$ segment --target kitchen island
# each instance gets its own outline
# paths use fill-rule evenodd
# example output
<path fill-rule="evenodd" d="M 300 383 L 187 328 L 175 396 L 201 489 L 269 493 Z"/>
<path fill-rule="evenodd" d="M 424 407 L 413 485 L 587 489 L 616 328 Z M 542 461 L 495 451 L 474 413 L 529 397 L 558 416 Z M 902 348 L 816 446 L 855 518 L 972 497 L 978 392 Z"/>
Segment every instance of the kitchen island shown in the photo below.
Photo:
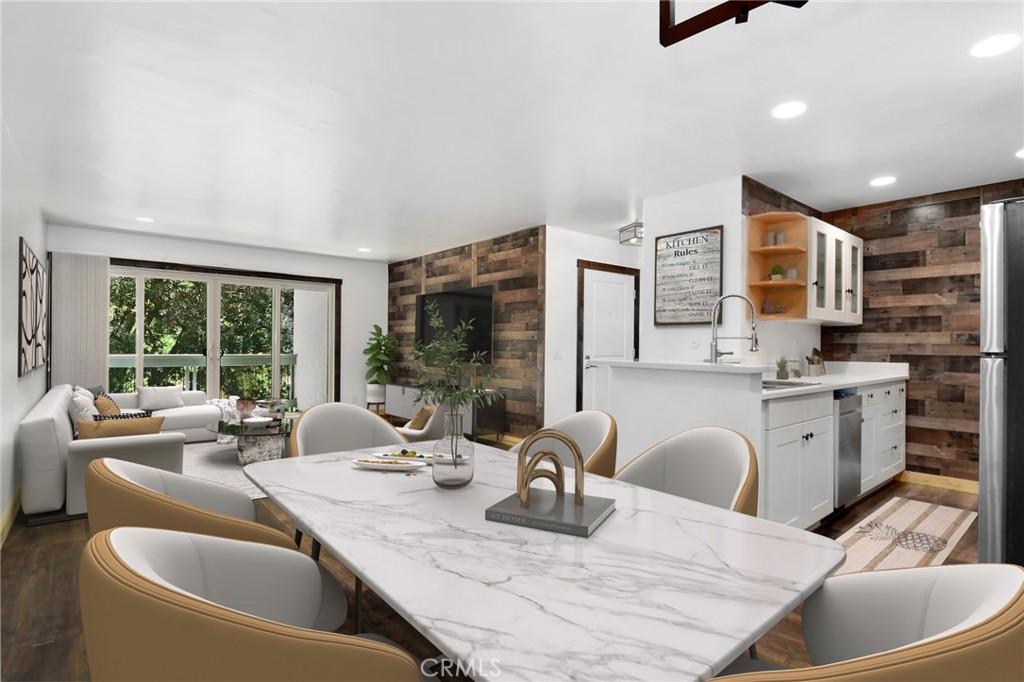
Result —
<path fill-rule="evenodd" d="M 861 394 L 865 418 L 862 436 L 864 471 L 862 494 L 882 484 L 903 470 L 905 458 L 905 405 L 908 368 L 907 363 L 827 362 L 827 375 L 797 379 L 798 385 L 764 391 L 761 379 L 774 377 L 774 368 L 764 365 L 740 364 L 592 361 L 586 371 L 593 372 L 591 388 L 584 400 L 584 407 L 603 410 L 615 417 L 619 430 L 617 469 L 657 442 L 686 430 L 702 426 L 719 426 L 740 432 L 755 446 L 759 470 L 759 516 L 800 527 L 811 527 L 834 508 L 835 452 L 833 421 L 833 392 L 843 388 Z"/>

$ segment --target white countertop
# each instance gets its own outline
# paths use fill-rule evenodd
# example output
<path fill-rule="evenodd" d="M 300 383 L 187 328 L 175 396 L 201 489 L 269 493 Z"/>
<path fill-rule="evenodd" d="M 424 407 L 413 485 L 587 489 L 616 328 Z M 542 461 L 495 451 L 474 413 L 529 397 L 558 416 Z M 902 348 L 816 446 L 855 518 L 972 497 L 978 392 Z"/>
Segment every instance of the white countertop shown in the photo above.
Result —
<path fill-rule="evenodd" d="M 433 484 L 429 467 L 414 473 L 357 470 L 350 463 L 359 453 L 341 453 L 274 460 L 246 466 L 245 474 L 446 655 L 483 666 L 477 681 L 600 680 L 705 680 L 713 676 L 813 592 L 845 559 L 841 545 L 823 536 L 587 473 L 586 493 L 616 499 L 616 511 L 587 539 L 484 520 L 485 508 L 514 492 L 516 458 L 507 452 L 476 444 L 476 475 L 471 485 L 457 490 L 441 490 Z M 429 451 L 432 443 L 417 443 L 417 447 Z"/>
<path fill-rule="evenodd" d="M 803 377 L 792 381 L 808 382 L 806 386 L 762 391 L 763 400 L 803 395 L 826 391 L 830 392 L 835 390 L 909 380 L 909 367 L 907 363 L 895 363 L 827 362 L 826 367 L 830 373 L 823 376 L 813 377 Z"/>
<path fill-rule="evenodd" d="M 772 366 L 741 363 L 722 363 L 714 364 L 707 362 L 658 362 L 591 360 L 589 364 L 595 366 L 604 366 L 629 369 L 648 369 L 687 372 L 697 372 L 743 374 L 761 374 L 772 369 Z"/>

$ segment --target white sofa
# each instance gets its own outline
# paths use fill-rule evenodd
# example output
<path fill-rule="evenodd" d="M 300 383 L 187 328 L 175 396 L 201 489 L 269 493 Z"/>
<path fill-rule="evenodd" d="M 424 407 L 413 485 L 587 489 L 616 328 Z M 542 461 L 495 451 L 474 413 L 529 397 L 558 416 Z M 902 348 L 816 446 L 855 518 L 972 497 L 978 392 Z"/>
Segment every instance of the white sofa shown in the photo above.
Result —
<path fill-rule="evenodd" d="M 206 404 L 206 394 L 202 391 L 183 391 L 181 395 L 185 406 L 154 410 L 151 416 L 164 418 L 162 432 L 177 432 L 185 434 L 187 443 L 216 440 L 217 434 L 208 430 L 207 426 L 222 419 L 220 407 Z M 139 393 L 114 393 L 109 396 L 122 410 L 139 409 Z"/>
<path fill-rule="evenodd" d="M 140 463 L 166 470 L 181 473 L 184 436 L 181 432 L 165 432 L 157 434 L 74 440 L 73 426 L 67 412 L 73 390 L 70 384 L 61 384 L 50 389 L 20 422 L 16 440 L 16 453 L 20 465 L 22 485 L 21 506 L 27 515 L 57 512 L 64 506 L 67 515 L 86 513 L 84 478 L 87 464 L 94 459 L 107 457 Z"/>

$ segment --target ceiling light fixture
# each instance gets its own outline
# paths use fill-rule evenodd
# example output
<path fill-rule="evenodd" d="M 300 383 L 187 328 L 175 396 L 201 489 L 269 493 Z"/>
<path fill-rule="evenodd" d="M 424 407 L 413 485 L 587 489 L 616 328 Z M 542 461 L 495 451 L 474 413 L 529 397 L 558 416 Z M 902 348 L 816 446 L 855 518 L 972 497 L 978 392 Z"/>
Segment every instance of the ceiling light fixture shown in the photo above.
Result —
<path fill-rule="evenodd" d="M 880 176 L 870 180 L 869 184 L 873 187 L 882 187 L 894 184 L 896 181 L 896 177 L 892 176 Z"/>
<path fill-rule="evenodd" d="M 1019 34 L 1009 33 L 1007 34 L 1000 34 L 991 36 L 973 45 L 970 50 L 971 55 L 978 58 L 986 58 L 1000 55 L 1008 52 L 1021 44 L 1021 37 Z"/>
<path fill-rule="evenodd" d="M 807 111 L 807 103 L 795 100 L 782 103 L 776 106 L 771 110 L 771 114 L 774 118 L 782 120 L 787 119 L 794 118 L 801 115 Z"/>
<path fill-rule="evenodd" d="M 644 226 L 642 222 L 637 221 L 618 229 L 620 245 L 627 245 L 638 246 L 642 244 L 644 232 Z"/>
<path fill-rule="evenodd" d="M 361 247 L 357 249 L 358 252 L 363 253 L 370 253 L 371 249 L 365 247 Z"/>
<path fill-rule="evenodd" d="M 155 221 L 154 219 L 149 217 L 140 216 L 135 218 L 136 221 L 142 223 L 154 223 Z"/>
<path fill-rule="evenodd" d="M 1015 156 L 1018 158 L 1024 159 L 1024 148 L 1022 148 L 1015 153 Z"/>

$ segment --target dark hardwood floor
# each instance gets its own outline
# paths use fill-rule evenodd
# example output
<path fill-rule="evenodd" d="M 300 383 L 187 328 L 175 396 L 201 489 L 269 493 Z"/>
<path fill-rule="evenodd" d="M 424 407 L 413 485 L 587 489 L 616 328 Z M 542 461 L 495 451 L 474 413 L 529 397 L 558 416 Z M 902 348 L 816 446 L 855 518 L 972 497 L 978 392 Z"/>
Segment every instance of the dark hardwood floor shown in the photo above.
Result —
<path fill-rule="evenodd" d="M 1 680 L 87 680 L 88 670 L 78 609 L 77 574 L 79 557 L 89 533 L 85 519 L 46 526 L 27 527 L 19 518 L 0 552 L 0 635 L 2 639 Z M 920 485 L 893 483 L 877 491 L 840 516 L 830 519 L 817 531 L 835 539 L 894 495 L 973 510 L 977 508 L 976 495 Z M 363 600 L 363 630 L 387 636 L 421 659 L 439 654 L 435 648 L 376 595 L 366 589 Z M 799 612 L 791 613 L 758 643 L 759 656 L 788 667 L 801 667 L 809 664 L 800 629 Z M 954 549 L 947 563 L 968 563 L 976 561 L 976 523 Z M 293 529 L 285 515 L 267 500 L 257 502 L 259 520 L 291 533 Z M 355 579 L 342 565 L 324 551 L 321 559 L 348 590 L 351 602 Z M 301 548 L 308 554 L 310 550 L 308 537 Z M 351 617 L 344 631 L 351 632 Z"/>

